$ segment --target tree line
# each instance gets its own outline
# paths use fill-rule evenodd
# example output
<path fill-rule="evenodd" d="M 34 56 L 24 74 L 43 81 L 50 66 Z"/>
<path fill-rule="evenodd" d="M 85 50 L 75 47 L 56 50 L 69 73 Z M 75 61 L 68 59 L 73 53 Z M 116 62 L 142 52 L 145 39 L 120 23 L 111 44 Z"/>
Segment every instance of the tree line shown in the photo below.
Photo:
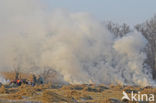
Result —
<path fill-rule="evenodd" d="M 147 55 L 147 59 L 145 61 L 146 65 L 147 63 L 150 68 L 151 68 L 153 76 L 153 79 L 156 79 L 156 15 L 153 16 L 153 17 L 140 24 L 136 24 L 133 28 L 133 29 L 127 24 L 126 23 L 120 24 L 114 23 L 110 21 L 106 23 L 106 27 L 107 27 L 109 31 L 115 35 L 115 37 L 121 37 L 135 30 L 140 31 L 143 36 L 147 39 L 148 43 L 145 49 L 145 51 Z"/>

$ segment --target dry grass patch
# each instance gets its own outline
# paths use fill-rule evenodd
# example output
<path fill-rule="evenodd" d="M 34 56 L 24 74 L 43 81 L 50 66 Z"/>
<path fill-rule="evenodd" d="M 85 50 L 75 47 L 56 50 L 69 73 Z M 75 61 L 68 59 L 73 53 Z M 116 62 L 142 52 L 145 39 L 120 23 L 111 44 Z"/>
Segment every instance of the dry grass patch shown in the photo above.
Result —
<path fill-rule="evenodd" d="M 7 87 L 6 89 L 4 85 L 2 85 L 0 89 L 0 94 L 5 94 L 9 93 Z"/>
<path fill-rule="evenodd" d="M 0 73 L 5 79 L 10 80 L 14 80 L 15 78 L 16 72 L 2 72 Z M 30 80 L 32 80 L 32 74 L 24 73 L 19 73 L 19 78 L 26 78 Z"/>
<path fill-rule="evenodd" d="M 29 85 L 23 85 L 18 88 L 18 92 L 16 92 L 16 94 L 24 96 L 32 96 L 37 95 L 37 92 L 34 87 L 33 87 Z"/>
<path fill-rule="evenodd" d="M 58 103 L 63 102 L 68 102 L 69 100 L 63 96 L 58 94 L 53 91 L 49 90 L 45 90 L 42 95 L 42 99 L 43 103 L 56 103 L 54 102 Z M 70 100 L 70 102 L 71 102 L 71 101 Z"/>

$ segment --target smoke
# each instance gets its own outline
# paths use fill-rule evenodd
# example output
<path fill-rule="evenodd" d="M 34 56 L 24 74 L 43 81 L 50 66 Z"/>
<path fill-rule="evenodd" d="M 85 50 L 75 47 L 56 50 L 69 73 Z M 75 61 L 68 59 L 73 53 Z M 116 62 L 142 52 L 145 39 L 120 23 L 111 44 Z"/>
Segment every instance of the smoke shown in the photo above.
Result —
<path fill-rule="evenodd" d="M 104 25 L 94 18 L 89 14 L 84 12 L 73 13 L 66 10 L 59 9 L 52 11 L 44 11 L 42 8 L 44 7 L 36 0 L 29 1 L 27 0 L 16 0 L 12 1 L 8 0 L 1 0 L 0 5 L 1 9 L 0 10 L 1 15 L 0 22 L 0 32 L 1 30 L 0 39 L 0 71 L 9 71 L 17 69 L 22 72 L 41 73 L 47 67 L 51 68 L 58 72 L 64 81 L 75 84 L 76 83 L 100 83 L 111 84 L 109 83 L 118 84 L 145 85 L 150 85 L 152 81 L 151 73 L 144 63 L 146 56 L 144 49 L 147 43 L 146 39 L 138 32 L 133 32 L 121 38 L 115 39 L 113 34 L 112 34 L 106 29 Z"/>
<path fill-rule="evenodd" d="M 0 79 L 0 83 L 5 84 L 8 84 L 9 82 L 9 80 L 7 80 L 3 77 L 1 75 Z M 2 84 L 0 84 L 0 85 L 1 85 Z"/>

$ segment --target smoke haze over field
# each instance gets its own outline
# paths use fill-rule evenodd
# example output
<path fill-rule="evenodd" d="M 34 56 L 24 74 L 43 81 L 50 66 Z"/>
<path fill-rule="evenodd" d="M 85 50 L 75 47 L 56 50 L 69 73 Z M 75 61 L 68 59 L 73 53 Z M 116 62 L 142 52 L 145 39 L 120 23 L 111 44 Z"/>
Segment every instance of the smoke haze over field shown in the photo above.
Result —
<path fill-rule="evenodd" d="M 8 71 L 18 69 L 22 72 L 31 72 L 35 73 L 42 72 L 45 67 L 49 67 L 57 71 L 61 75 L 63 80 L 70 83 L 103 83 L 108 84 L 112 83 L 127 84 L 148 85 L 152 83 L 151 75 L 149 70 L 144 63 L 145 58 L 146 60 L 146 55 L 143 51 L 147 43 L 146 39 L 138 32 L 132 32 L 121 38 L 115 39 L 113 34 L 108 31 L 103 24 L 96 20 L 89 14 L 84 12 L 72 13 L 71 12 L 59 9 L 55 10 L 52 12 L 44 12 L 41 5 L 38 1 L 34 0 L 30 1 L 26 0 L 16 0 L 12 1 L 8 0 L 0 0 L 0 11 L 1 15 L 0 20 L 0 71 Z"/>

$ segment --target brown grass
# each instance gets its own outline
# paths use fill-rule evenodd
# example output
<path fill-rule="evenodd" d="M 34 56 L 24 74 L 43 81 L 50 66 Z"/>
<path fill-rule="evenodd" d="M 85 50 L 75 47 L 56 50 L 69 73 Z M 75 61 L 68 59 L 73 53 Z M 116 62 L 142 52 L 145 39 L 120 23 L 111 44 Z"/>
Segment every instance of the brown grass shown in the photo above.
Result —
<path fill-rule="evenodd" d="M 16 100 L 22 99 L 25 97 L 30 98 L 33 100 L 41 101 L 44 103 L 66 103 L 64 102 L 70 103 L 74 103 L 74 101 L 76 101 L 80 103 L 110 103 L 110 99 L 116 99 L 120 101 L 123 95 L 122 96 L 122 91 L 125 90 L 132 90 L 139 91 L 142 93 L 147 93 L 152 94 L 153 92 L 156 96 L 156 88 L 146 88 L 130 86 L 113 86 L 108 87 L 104 85 L 65 85 L 61 88 L 51 88 L 51 84 L 46 84 L 44 85 L 37 85 L 33 87 L 29 85 L 23 85 L 17 88 L 5 88 L 5 86 L 2 86 L 0 89 L 0 93 L 4 93 L 0 96 L 1 99 L 3 97 L 4 98 Z M 7 95 L 3 95 L 3 94 L 5 94 Z"/>
<path fill-rule="evenodd" d="M 0 94 L 4 94 L 9 93 L 8 90 L 8 88 L 7 90 L 3 84 L 0 89 Z"/>
<path fill-rule="evenodd" d="M 61 95 L 58 94 L 53 91 L 49 90 L 45 90 L 47 91 L 44 91 L 42 95 L 42 99 L 43 103 L 46 103 L 44 102 L 48 103 L 52 103 L 56 102 L 57 103 L 64 102 L 68 102 L 69 100 Z"/>
<path fill-rule="evenodd" d="M 10 80 L 14 80 L 15 78 L 16 73 L 14 72 L 1 72 L 1 74 L 5 79 Z M 24 73 L 19 73 L 19 77 L 20 79 L 23 78 L 23 79 L 26 78 L 30 80 L 32 80 L 32 74 Z"/>

